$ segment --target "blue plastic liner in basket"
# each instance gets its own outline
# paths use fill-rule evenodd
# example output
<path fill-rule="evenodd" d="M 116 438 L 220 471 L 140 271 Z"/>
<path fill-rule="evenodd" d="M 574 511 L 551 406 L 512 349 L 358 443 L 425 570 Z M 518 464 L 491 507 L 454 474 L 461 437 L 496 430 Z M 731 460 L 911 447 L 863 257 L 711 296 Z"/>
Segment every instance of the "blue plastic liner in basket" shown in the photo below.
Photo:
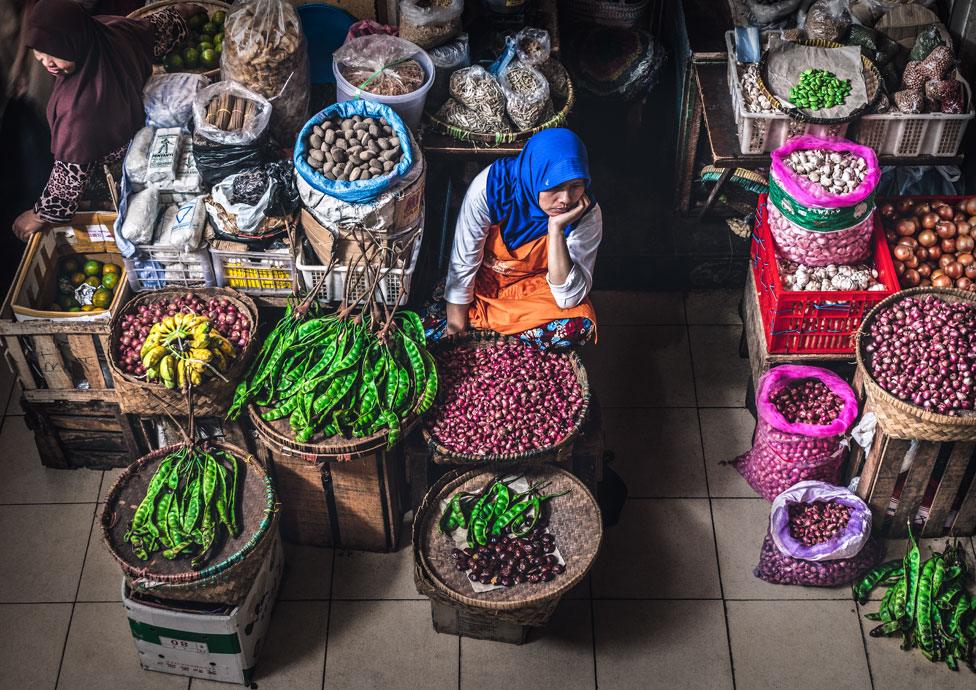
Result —
<path fill-rule="evenodd" d="M 389 106 L 362 99 L 355 99 L 334 104 L 313 116 L 300 131 L 294 149 L 294 163 L 296 171 L 314 189 L 348 203 L 363 203 L 371 201 L 394 184 L 409 171 L 414 161 L 409 132 L 401 118 Z M 386 119 L 399 139 L 403 157 L 398 164 L 390 173 L 364 181 L 348 181 L 330 180 L 306 163 L 308 146 L 307 141 L 313 126 L 333 117 L 349 118 L 355 115 Z"/>

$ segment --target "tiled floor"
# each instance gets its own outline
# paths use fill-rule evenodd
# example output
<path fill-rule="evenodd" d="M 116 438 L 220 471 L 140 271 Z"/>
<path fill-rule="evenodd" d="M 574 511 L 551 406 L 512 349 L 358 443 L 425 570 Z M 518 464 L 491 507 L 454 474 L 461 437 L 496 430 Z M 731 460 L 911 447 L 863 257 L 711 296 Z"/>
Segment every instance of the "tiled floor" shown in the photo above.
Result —
<path fill-rule="evenodd" d="M 288 569 L 256 680 L 261 690 L 319 688 L 668 688 L 973 688 L 976 681 L 967 670 L 956 674 L 898 649 L 897 641 L 870 639 L 862 615 L 876 606 L 854 607 L 846 588 L 819 590 L 768 585 L 751 576 L 768 519 L 768 504 L 756 498 L 733 469 L 719 464 L 748 448 L 754 423 L 743 407 L 747 366 L 738 357 L 737 295 L 729 292 L 686 295 L 607 293 L 595 295 L 601 318 L 600 342 L 585 353 L 591 380 L 603 404 L 608 444 L 616 453 L 613 469 L 624 478 L 630 493 L 618 525 L 611 529 L 592 577 L 563 602 L 549 628 L 521 648 L 433 633 L 428 605 L 413 588 L 410 550 L 382 555 L 288 546 Z M 93 528 L 114 473 L 47 470 L 41 467 L 18 406 L 9 402 L 0 435 L 0 688 L 202 688 L 209 684 L 140 670 L 119 600 L 119 573 Z M 0 365 L 0 401 L 13 397 L 10 374 Z M 891 543 L 891 552 L 902 553 L 902 543 Z"/>

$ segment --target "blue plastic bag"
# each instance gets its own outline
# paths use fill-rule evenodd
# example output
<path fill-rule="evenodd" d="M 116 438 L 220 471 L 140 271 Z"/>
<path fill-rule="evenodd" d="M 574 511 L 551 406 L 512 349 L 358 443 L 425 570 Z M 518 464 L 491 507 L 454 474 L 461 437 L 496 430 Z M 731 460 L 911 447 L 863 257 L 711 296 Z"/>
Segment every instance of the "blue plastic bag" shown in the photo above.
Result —
<path fill-rule="evenodd" d="M 336 103 L 313 116 L 300 131 L 294 148 L 294 163 L 297 173 L 314 189 L 348 203 L 365 203 L 374 199 L 394 184 L 408 172 L 414 163 L 414 153 L 411 147 L 411 138 L 408 130 L 400 117 L 388 106 L 371 101 L 360 99 Z M 401 160 L 390 173 L 364 181 L 351 181 L 330 180 L 309 165 L 306 160 L 308 148 L 307 141 L 313 126 L 333 117 L 348 118 L 355 115 L 386 119 L 399 139 L 402 152 Z"/>

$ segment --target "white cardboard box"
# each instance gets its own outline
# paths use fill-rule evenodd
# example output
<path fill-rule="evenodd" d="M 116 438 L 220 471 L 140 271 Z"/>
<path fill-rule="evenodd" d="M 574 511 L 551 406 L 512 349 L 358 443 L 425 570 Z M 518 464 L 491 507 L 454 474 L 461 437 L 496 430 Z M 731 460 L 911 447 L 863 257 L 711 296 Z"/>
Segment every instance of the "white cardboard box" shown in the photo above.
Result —
<path fill-rule="evenodd" d="M 284 558 L 280 537 L 275 535 L 275 542 L 244 603 L 228 611 L 215 613 L 200 610 L 200 605 L 183 606 L 181 602 L 170 602 L 174 607 L 164 607 L 133 599 L 123 579 L 123 602 L 143 669 L 230 683 L 249 685 L 269 626 L 272 611 L 282 577 Z"/>

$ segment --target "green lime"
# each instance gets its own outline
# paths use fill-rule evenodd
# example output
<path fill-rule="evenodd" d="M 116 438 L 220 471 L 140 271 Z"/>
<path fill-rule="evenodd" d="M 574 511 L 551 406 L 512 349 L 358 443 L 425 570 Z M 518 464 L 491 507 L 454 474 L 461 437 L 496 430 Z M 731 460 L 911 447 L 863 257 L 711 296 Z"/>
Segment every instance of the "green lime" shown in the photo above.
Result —
<path fill-rule="evenodd" d="M 192 31 L 196 31 L 207 22 L 207 18 L 206 14 L 201 12 L 190 17 L 188 21 L 187 20 L 188 28 Z"/>
<path fill-rule="evenodd" d="M 214 49 L 216 53 L 218 56 L 222 54 L 222 43 L 217 43 Z"/>
<path fill-rule="evenodd" d="M 210 68 L 216 67 L 218 64 L 218 58 L 217 54 L 213 48 L 209 48 L 201 52 L 201 61 L 204 66 Z"/>
<path fill-rule="evenodd" d="M 100 287 L 102 283 L 100 278 L 96 276 L 92 276 L 85 280 L 85 284 L 89 285 L 96 288 Z"/>
<path fill-rule="evenodd" d="M 216 45 L 217 42 L 222 42 L 224 39 L 224 31 L 220 31 L 215 34 L 214 34 L 213 38 Z"/>
<path fill-rule="evenodd" d="M 201 31 L 202 33 L 212 35 L 216 33 L 220 30 L 217 24 L 211 21 L 208 21 L 202 26 Z"/>
<path fill-rule="evenodd" d="M 73 296 L 69 295 L 64 295 L 59 298 L 59 303 L 63 309 L 70 309 L 73 307 L 78 307 L 79 303 L 77 301 Z"/>
<path fill-rule="evenodd" d="M 113 295 L 111 291 L 103 287 L 95 291 L 92 297 L 92 305 L 97 308 L 107 308 L 111 302 Z"/>
<path fill-rule="evenodd" d="M 184 65 L 189 68 L 197 67 L 199 63 L 199 51 L 195 48 L 186 48 L 183 54 Z"/>
<path fill-rule="evenodd" d="M 82 267 L 82 271 L 88 276 L 97 276 L 101 274 L 102 270 L 102 263 L 96 260 L 87 260 Z"/>
<path fill-rule="evenodd" d="M 211 50 L 215 47 L 211 42 L 203 40 L 199 43 L 197 47 L 201 54 L 202 59 L 202 53 L 206 50 Z"/>
<path fill-rule="evenodd" d="M 212 23 L 222 26 L 224 23 L 226 18 L 226 14 L 223 10 L 219 10 L 214 12 L 210 19 Z"/>
<path fill-rule="evenodd" d="M 118 283 L 119 278 L 119 274 L 115 273 L 105 273 L 102 278 L 102 287 L 103 287 L 109 290 L 114 290 Z"/>
<path fill-rule="evenodd" d="M 83 311 L 81 306 L 73 306 L 69 308 L 68 309 L 69 312 L 79 312 Z"/>
<path fill-rule="evenodd" d="M 173 53 L 166 56 L 164 63 L 166 69 L 171 72 L 178 71 L 183 68 L 184 65 L 183 58 L 178 54 Z"/>

